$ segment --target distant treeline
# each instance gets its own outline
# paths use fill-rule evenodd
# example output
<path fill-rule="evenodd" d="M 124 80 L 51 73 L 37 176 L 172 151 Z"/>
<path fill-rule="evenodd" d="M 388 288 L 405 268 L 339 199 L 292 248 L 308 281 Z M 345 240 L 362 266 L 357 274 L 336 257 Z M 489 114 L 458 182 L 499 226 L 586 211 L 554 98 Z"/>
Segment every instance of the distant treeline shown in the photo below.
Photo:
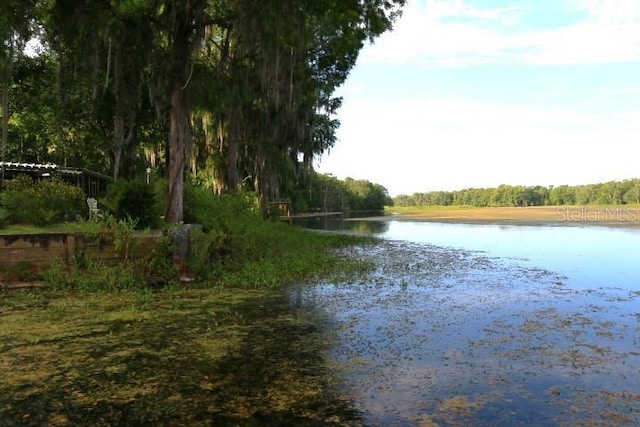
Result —
<path fill-rule="evenodd" d="M 518 186 L 502 185 L 496 188 L 474 188 L 452 191 L 435 191 L 410 195 L 399 195 L 393 199 L 395 206 L 460 206 L 464 205 L 480 207 L 494 206 L 498 207 L 560 205 L 605 205 L 636 204 L 640 203 L 640 178 L 621 181 L 614 181 L 603 183 L 571 186 L 565 185 L 544 187 L 540 186 Z"/>
<path fill-rule="evenodd" d="M 381 185 L 364 180 L 359 180 L 348 178 L 341 180 L 329 174 L 312 173 L 310 186 L 308 190 L 297 191 L 297 197 L 292 197 L 294 209 L 298 212 L 309 210 L 332 212 L 342 211 L 343 212 L 383 210 L 385 205 L 390 205 L 394 202 L 389 196 L 386 188 Z"/>

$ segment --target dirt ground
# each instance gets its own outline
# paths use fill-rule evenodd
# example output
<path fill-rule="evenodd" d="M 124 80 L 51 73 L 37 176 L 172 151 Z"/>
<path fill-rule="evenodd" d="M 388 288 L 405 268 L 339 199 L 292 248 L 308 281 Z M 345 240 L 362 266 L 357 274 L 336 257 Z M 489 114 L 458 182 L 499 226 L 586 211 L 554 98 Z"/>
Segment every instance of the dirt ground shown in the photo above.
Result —
<path fill-rule="evenodd" d="M 640 206 L 618 206 L 613 207 L 597 206 L 537 206 L 535 207 L 506 207 L 464 208 L 459 207 L 409 210 L 390 210 L 391 215 L 384 218 L 388 219 L 401 220 L 470 223 L 493 223 L 497 224 L 532 225 L 546 224 L 555 225 L 599 225 L 633 227 L 640 227 Z"/>

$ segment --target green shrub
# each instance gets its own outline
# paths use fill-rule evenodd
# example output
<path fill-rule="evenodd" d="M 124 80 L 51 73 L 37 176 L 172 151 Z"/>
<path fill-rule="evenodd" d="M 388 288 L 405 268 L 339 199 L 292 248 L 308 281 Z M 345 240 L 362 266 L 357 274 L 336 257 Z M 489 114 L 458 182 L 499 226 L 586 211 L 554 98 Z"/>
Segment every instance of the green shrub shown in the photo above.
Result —
<path fill-rule="evenodd" d="M 0 229 L 4 228 L 7 226 L 8 222 L 8 211 L 0 206 Z M 1 204 L 1 199 L 0 202 Z"/>
<path fill-rule="evenodd" d="M 6 191 L 20 191 L 32 189 L 34 186 L 34 182 L 32 178 L 27 175 L 19 175 L 11 180 L 7 180 L 4 182 Z"/>
<path fill-rule="evenodd" d="M 160 226 L 160 211 L 155 191 L 153 186 L 141 180 L 128 181 L 122 179 L 110 184 L 107 195 L 101 202 L 117 219 L 124 219 L 129 218 L 137 222 L 137 228 L 141 229 Z"/>
<path fill-rule="evenodd" d="M 203 225 L 205 230 L 225 228 L 232 229 L 245 226 L 249 223 L 261 220 L 255 194 L 249 192 L 245 192 L 233 194 L 215 195 L 211 190 L 204 187 L 185 184 L 184 205 L 184 222 Z"/>
<path fill-rule="evenodd" d="M 201 277 L 206 277 L 213 273 L 215 268 L 220 268 L 223 262 L 229 262 L 231 253 L 228 240 L 229 236 L 225 232 L 212 230 L 205 232 L 198 228 L 192 228 L 190 234 L 191 249 L 188 264 L 191 271 L 195 274 Z"/>
<path fill-rule="evenodd" d="M 43 180 L 38 183 L 37 188 L 40 193 L 40 197 L 45 210 L 54 212 L 53 217 L 54 222 L 74 221 L 78 218 L 84 216 L 88 211 L 84 193 L 80 187 L 70 185 L 58 180 L 48 181 L 50 180 Z"/>
<path fill-rule="evenodd" d="M 225 258 L 227 262 L 242 262 L 255 249 L 248 247 L 253 244 L 250 231 L 264 223 L 259 213 L 256 202 L 256 196 L 252 193 L 241 193 L 230 195 L 216 195 L 206 188 L 187 185 L 185 189 L 185 206 L 184 215 L 185 223 L 200 224 L 205 235 L 197 238 L 199 243 L 206 247 L 197 249 L 202 263 L 207 257 L 213 261 Z"/>
<path fill-rule="evenodd" d="M 5 190 L 2 194 L 2 203 L 7 212 L 7 220 L 10 224 L 23 223 L 29 223 L 33 224 L 30 217 L 33 215 L 33 211 L 38 210 L 37 194 L 34 182 L 29 176 L 19 176 L 14 179 L 5 182 Z"/>
<path fill-rule="evenodd" d="M 213 219 L 212 216 L 216 210 L 216 196 L 211 190 L 201 187 L 185 184 L 184 201 L 184 223 L 200 224 L 208 228 L 207 223 Z"/>
<path fill-rule="evenodd" d="M 296 280 L 304 280 L 314 275 L 338 270 L 336 262 L 348 263 L 328 254 L 332 249 L 365 240 L 335 235 L 328 235 L 300 230 L 282 222 L 266 221 L 261 218 L 254 193 L 242 193 L 231 195 L 216 196 L 211 191 L 201 187 L 187 186 L 185 190 L 185 222 L 201 224 L 202 229 L 193 229 L 191 233 L 191 250 L 188 262 L 191 272 L 198 276 L 228 286 L 258 287 L 275 286 Z"/>
<path fill-rule="evenodd" d="M 2 203 L 6 212 L 6 221 L 13 224 L 27 223 L 37 226 L 43 226 L 58 222 L 71 221 L 75 220 L 87 210 L 83 191 L 79 188 L 65 183 L 58 179 L 34 181 L 29 176 L 21 176 L 6 182 L 6 189 L 2 195 Z"/>

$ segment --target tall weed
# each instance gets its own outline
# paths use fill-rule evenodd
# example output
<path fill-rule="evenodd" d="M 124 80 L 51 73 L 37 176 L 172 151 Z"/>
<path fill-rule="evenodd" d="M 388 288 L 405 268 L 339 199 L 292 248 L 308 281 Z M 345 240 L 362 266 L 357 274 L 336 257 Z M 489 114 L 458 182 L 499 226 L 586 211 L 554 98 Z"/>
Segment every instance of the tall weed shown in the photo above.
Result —
<path fill-rule="evenodd" d="M 44 279 L 53 289 L 60 290 L 74 290 L 84 292 L 111 292 L 144 288 L 146 284 L 142 276 L 134 267 L 132 263 L 125 262 L 112 266 L 108 266 L 102 263 L 91 260 L 87 260 L 84 264 L 72 263 L 66 263 L 62 261 L 56 261 L 44 274 Z"/>
<path fill-rule="evenodd" d="M 56 289 L 70 289 L 89 292 L 106 291 L 104 292 L 138 289 L 168 283 L 177 275 L 176 269 L 171 267 L 168 246 L 165 241 L 160 242 L 141 259 L 130 259 L 130 251 L 134 236 L 135 221 L 128 219 L 119 220 L 111 216 L 84 221 L 68 225 L 71 230 L 83 235 L 86 243 L 113 244 L 116 253 L 122 254 L 122 261 L 115 265 L 106 265 L 98 260 L 91 259 L 78 247 L 75 259 L 70 262 L 57 261 L 44 273 L 44 279 Z"/>

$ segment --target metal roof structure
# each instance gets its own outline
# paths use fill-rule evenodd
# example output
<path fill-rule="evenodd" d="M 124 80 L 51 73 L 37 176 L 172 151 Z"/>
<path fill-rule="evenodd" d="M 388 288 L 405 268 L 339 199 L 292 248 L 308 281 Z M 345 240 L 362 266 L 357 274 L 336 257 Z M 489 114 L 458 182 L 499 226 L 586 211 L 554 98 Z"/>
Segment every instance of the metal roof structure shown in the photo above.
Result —
<path fill-rule="evenodd" d="M 101 196 L 106 193 L 107 184 L 112 181 L 112 178 L 106 175 L 80 168 L 65 167 L 50 163 L 41 163 L 0 162 L 0 166 L 4 179 L 10 179 L 20 174 L 25 174 L 37 179 L 47 178 L 57 176 L 69 183 L 81 187 L 86 194 L 91 197 Z"/>
<path fill-rule="evenodd" d="M 54 164 L 45 164 L 29 163 L 7 162 L 0 162 L 0 167 L 6 171 L 17 172 L 35 172 L 40 171 L 45 172 L 52 171 L 58 168 L 58 166 Z"/>

